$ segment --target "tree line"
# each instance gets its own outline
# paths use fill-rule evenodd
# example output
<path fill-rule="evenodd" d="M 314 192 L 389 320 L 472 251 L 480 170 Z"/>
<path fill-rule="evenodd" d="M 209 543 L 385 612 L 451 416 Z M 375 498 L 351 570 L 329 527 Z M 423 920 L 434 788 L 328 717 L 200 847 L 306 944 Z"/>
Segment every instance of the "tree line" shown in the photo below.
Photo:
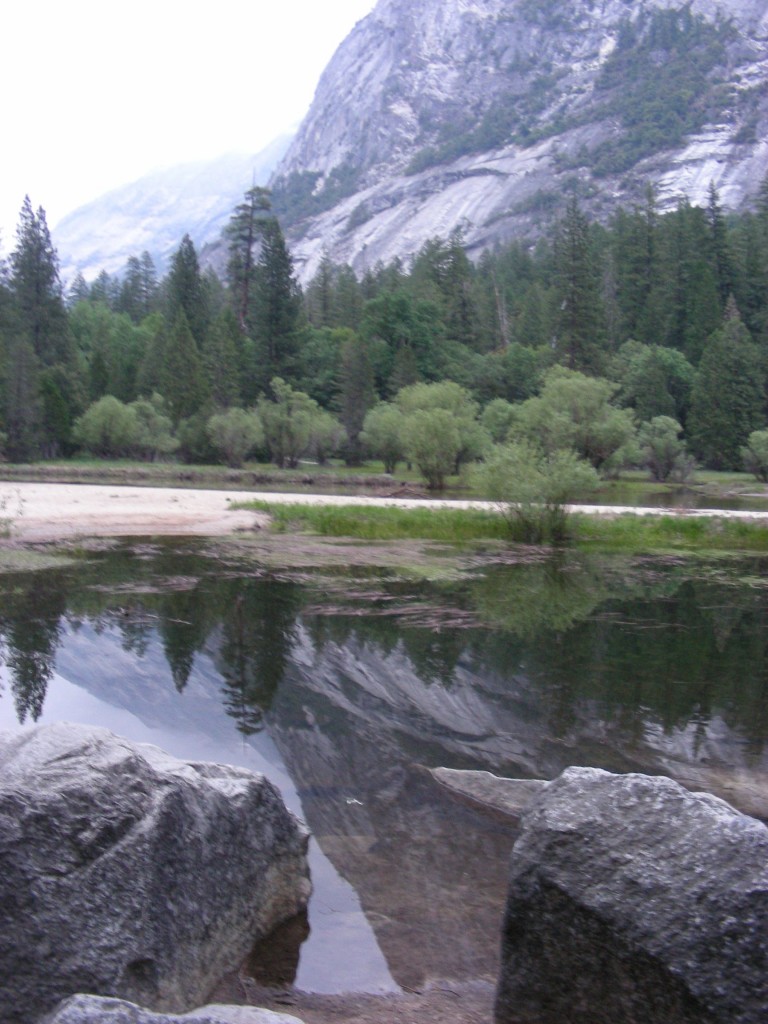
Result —
<path fill-rule="evenodd" d="M 604 476 L 629 465 L 645 465 L 658 480 L 688 473 L 694 464 L 768 475 L 766 380 L 768 345 L 768 181 L 753 212 L 726 216 L 714 186 L 704 208 L 682 201 L 674 211 L 660 214 L 652 187 L 639 207 L 618 210 L 605 225 L 589 219 L 574 198 L 552 230 L 535 244 L 519 239 L 485 252 L 474 264 L 463 247 L 461 231 L 427 241 L 412 259 L 369 268 L 360 275 L 324 256 L 313 280 L 302 290 L 268 190 L 253 187 L 236 207 L 224 232 L 228 261 L 224 279 L 202 268 L 193 241 L 185 235 L 161 279 L 148 253 L 130 257 L 121 275 L 102 273 L 90 284 L 79 275 L 65 292 L 43 209 L 24 201 L 12 253 L 0 276 L 0 436 L 4 458 L 18 462 L 76 454 L 239 464 L 251 456 L 290 466 L 307 457 L 322 463 L 335 455 L 354 465 L 374 456 L 392 473 L 403 459 L 418 466 L 429 486 L 438 488 L 464 465 L 500 457 L 496 445 L 527 445 L 527 462 L 570 450 Z"/>

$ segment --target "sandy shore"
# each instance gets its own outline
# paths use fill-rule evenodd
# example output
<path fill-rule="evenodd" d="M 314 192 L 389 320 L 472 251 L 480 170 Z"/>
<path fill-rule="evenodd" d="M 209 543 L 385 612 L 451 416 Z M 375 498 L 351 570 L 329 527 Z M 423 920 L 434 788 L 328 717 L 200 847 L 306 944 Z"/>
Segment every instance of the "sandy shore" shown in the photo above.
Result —
<path fill-rule="evenodd" d="M 492 508 L 492 503 L 479 501 L 433 501 L 418 499 L 369 497 L 131 486 L 13 482 L 0 482 L 0 518 L 12 521 L 11 538 L 22 541 L 47 541 L 81 536 L 218 535 L 253 529 L 263 524 L 265 518 L 257 513 L 231 509 L 233 503 L 258 499 L 273 502 L 376 505 L 406 507 L 443 505 L 460 508 Z M 675 509 L 602 506 L 573 506 L 574 510 L 606 515 L 627 514 L 658 515 L 671 514 L 732 517 L 767 520 L 768 512 L 686 511 Z"/>
<path fill-rule="evenodd" d="M 254 528 L 263 517 L 251 512 L 231 510 L 230 504 L 253 497 L 252 493 L 166 488 L 0 482 L 1 518 L 12 520 L 11 538 L 23 541 L 41 541 L 67 539 L 78 536 L 219 535 Z"/>

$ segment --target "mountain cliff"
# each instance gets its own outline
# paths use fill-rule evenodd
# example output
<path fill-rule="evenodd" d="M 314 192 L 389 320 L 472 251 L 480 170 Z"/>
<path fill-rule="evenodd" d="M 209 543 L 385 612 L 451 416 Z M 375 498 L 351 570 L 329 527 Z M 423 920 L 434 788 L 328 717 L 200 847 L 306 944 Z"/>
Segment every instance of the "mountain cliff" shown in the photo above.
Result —
<path fill-rule="evenodd" d="M 298 270 L 304 281 L 313 275 L 324 253 L 357 269 L 414 253 L 427 238 L 462 229 L 466 246 L 476 253 L 514 235 L 535 235 L 560 207 L 564 195 L 574 194 L 599 217 L 641 198 L 649 182 L 657 184 L 661 209 L 673 207 L 682 195 L 702 204 L 713 182 L 725 207 L 737 210 L 753 200 L 768 165 L 768 0 L 694 0 L 684 5 L 675 0 L 382 0 L 341 45 L 321 78 L 312 107 L 272 180 L 276 205 L 289 229 Z"/>

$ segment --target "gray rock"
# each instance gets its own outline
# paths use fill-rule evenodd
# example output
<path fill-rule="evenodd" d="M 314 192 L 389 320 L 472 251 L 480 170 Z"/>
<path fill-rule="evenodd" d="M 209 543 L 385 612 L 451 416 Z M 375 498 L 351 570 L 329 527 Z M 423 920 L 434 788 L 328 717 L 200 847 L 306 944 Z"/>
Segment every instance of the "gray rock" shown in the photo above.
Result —
<path fill-rule="evenodd" d="M 501 1024 L 516 1022 L 587 1024 L 649 1022 L 656 1024 L 755 1024 L 768 1020 L 768 830 L 762 823 L 742 815 L 714 796 L 690 793 L 671 780 L 632 774 L 618 777 L 596 769 L 570 768 L 552 783 L 524 816 L 522 833 L 513 850 L 510 889 L 503 932 L 501 976 L 497 993 L 496 1019 Z"/>
<path fill-rule="evenodd" d="M 541 795 L 549 783 L 543 780 L 527 780 L 502 778 L 486 771 L 453 769 L 442 767 L 429 770 L 430 775 L 441 785 L 457 796 L 490 812 L 498 814 L 513 821 L 518 821 L 535 798 Z"/>
<path fill-rule="evenodd" d="M 257 940 L 306 905 L 309 892 L 306 861 L 307 831 L 287 810 L 272 783 L 245 770 L 211 764 L 181 762 L 152 746 L 131 744 L 102 729 L 63 723 L 0 737 L 0 905 L 4 910 L 0 941 L 0 1019 L 6 1024 L 32 1020 L 72 993 L 88 992 L 128 999 L 159 1011 L 182 1012 L 202 1003 L 224 973 L 236 967 Z"/>
<path fill-rule="evenodd" d="M 293 1016 L 253 1007 L 211 1004 L 182 1015 L 162 1014 L 153 1013 L 126 1001 L 89 995 L 76 995 L 64 1001 L 52 1014 L 45 1017 L 41 1024 L 301 1024 L 300 1019 Z"/>
<path fill-rule="evenodd" d="M 725 207 L 738 209 L 754 199 L 765 173 L 766 97 L 742 103 L 764 79 L 768 49 L 766 0 L 692 0 L 691 12 L 711 21 L 722 15 L 736 28 L 724 65 L 713 73 L 724 77 L 734 98 L 700 131 L 616 174 L 597 175 L 583 156 L 603 143 L 618 146 L 626 139 L 620 119 L 606 115 L 600 73 L 628 18 L 637 21 L 654 10 L 683 6 L 680 0 L 609 0 L 543 4 L 522 0 L 379 0 L 372 12 L 355 26 L 323 72 L 312 105 L 275 175 L 284 182 L 298 174 L 317 174 L 313 197 L 321 209 L 291 230 L 292 253 L 302 282 L 312 279 L 325 253 L 336 262 L 349 262 L 359 274 L 378 261 L 409 260 L 427 240 L 460 229 L 472 255 L 514 238 L 538 236 L 551 213 L 546 206 L 568 192 L 567 182 L 577 166 L 584 207 L 599 216 L 616 207 L 642 202 L 647 183 L 657 183 L 662 209 L 674 209 L 681 196 L 705 207 L 710 183 L 715 182 Z M 502 109 L 510 133 L 482 147 L 460 146 L 468 125 L 476 127 Z M 436 164 L 416 172 L 429 150 L 438 155 Z M 531 131 L 529 144 L 513 136 L 522 125 Z M 535 110 L 519 99 L 537 94 Z M 752 117 L 759 128 L 740 136 Z M 638 84 L 629 78 L 621 87 L 634 91 Z"/>

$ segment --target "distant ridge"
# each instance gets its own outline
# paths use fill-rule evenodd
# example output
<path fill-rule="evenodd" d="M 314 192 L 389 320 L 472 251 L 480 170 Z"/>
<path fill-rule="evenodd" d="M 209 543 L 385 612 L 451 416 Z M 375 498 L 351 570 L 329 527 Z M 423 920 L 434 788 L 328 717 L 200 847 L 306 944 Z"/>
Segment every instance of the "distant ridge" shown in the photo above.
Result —
<path fill-rule="evenodd" d="M 103 269 L 113 275 L 122 271 L 129 256 L 148 251 L 154 260 L 159 274 L 163 272 L 185 233 L 190 235 L 198 249 L 217 239 L 235 206 L 252 184 L 264 185 L 291 141 L 291 135 L 283 135 L 257 154 L 228 154 L 213 160 L 178 165 L 154 172 L 130 184 L 117 188 L 68 214 L 51 231 L 59 254 L 62 279 L 69 284 L 79 271 L 90 281 Z"/>

